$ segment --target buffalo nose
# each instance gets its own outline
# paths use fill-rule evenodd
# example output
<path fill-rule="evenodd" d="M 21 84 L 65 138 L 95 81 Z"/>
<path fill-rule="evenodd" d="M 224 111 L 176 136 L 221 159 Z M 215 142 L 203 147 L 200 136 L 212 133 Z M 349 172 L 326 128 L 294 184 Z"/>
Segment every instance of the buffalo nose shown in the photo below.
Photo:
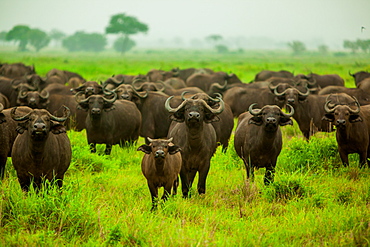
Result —
<path fill-rule="evenodd" d="M 129 99 L 129 95 L 127 94 L 123 94 L 122 93 L 121 98 L 124 99 L 128 100 Z"/>
<path fill-rule="evenodd" d="M 155 156 L 158 157 L 163 157 L 164 155 L 164 151 L 162 150 L 158 150 L 155 152 Z"/>
<path fill-rule="evenodd" d="M 344 125 L 346 122 L 346 120 L 342 119 L 338 119 L 337 122 L 338 125 Z"/>
<path fill-rule="evenodd" d="M 100 114 L 101 112 L 102 111 L 98 108 L 94 108 L 91 110 L 92 114 Z"/>
<path fill-rule="evenodd" d="M 269 117 L 266 119 L 267 123 L 271 123 L 272 124 L 276 123 L 276 118 L 272 117 Z"/>
<path fill-rule="evenodd" d="M 288 101 L 287 99 L 288 103 L 294 103 L 296 101 L 293 99 L 288 99 Z"/>
<path fill-rule="evenodd" d="M 193 112 L 195 111 L 189 113 L 189 118 L 195 118 L 199 119 L 200 118 L 200 114 L 197 112 Z"/>
<path fill-rule="evenodd" d="M 34 126 L 35 129 L 45 129 L 46 127 L 47 126 L 43 123 L 35 123 Z"/>

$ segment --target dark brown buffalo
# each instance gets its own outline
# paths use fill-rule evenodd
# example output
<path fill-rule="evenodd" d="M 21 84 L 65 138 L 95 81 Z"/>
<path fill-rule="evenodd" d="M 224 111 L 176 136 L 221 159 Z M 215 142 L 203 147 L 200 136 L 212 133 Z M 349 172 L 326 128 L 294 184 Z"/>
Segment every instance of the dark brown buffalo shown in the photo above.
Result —
<path fill-rule="evenodd" d="M 361 89 L 365 92 L 370 94 L 370 77 L 368 78 L 366 78 L 362 80 L 362 81 L 358 83 L 357 87 L 360 89 Z"/>
<path fill-rule="evenodd" d="M 204 93 L 204 91 L 197 87 L 186 87 L 178 89 L 175 89 L 170 86 L 167 86 L 166 84 L 164 91 L 163 89 L 163 93 L 164 93 L 170 96 L 175 95 L 181 95 L 185 92 L 192 93 L 190 94 L 200 93 Z"/>
<path fill-rule="evenodd" d="M 102 94 L 104 93 L 103 86 L 98 83 L 95 81 L 86 81 L 80 86 L 76 88 L 71 89 L 71 92 L 75 94 L 79 92 L 83 92 L 86 98 L 94 94 Z"/>
<path fill-rule="evenodd" d="M 211 123 L 215 130 L 216 131 L 217 141 L 219 143 L 222 145 L 222 151 L 225 153 L 228 147 L 229 141 L 234 125 L 234 121 L 233 114 L 229 105 L 225 103 L 224 104 L 224 109 L 218 116 L 219 120 L 217 121 L 211 122 Z M 188 98 L 195 99 L 203 99 L 207 104 L 213 108 L 218 108 L 219 106 L 219 99 L 215 99 L 209 96 L 208 94 L 204 93 L 197 93 L 192 95 Z M 185 96 L 185 94 L 182 95 Z"/>
<path fill-rule="evenodd" d="M 370 92 L 364 91 L 363 89 L 359 88 L 349 88 L 342 86 L 329 86 L 319 91 L 319 95 L 326 95 L 338 93 L 345 93 L 351 96 L 354 96 L 359 101 L 360 105 L 365 105 L 370 104 Z"/>
<path fill-rule="evenodd" d="M 330 106 L 331 102 L 329 99 L 325 104 L 325 115 L 323 119 L 332 123 L 336 126 L 336 138 L 338 145 L 338 149 L 343 165 L 348 166 L 349 162 L 348 155 L 354 153 L 359 153 L 359 163 L 362 168 L 365 164 L 369 164 L 367 159 L 370 158 L 369 142 L 370 118 L 370 106 L 361 106 L 354 97 L 355 104 L 355 108 L 351 107 L 347 104 L 343 105 L 337 105 L 333 104 Z"/>
<path fill-rule="evenodd" d="M 25 64 L 21 63 L 17 63 L 9 64 L 5 63 L 0 66 L 0 76 L 4 76 L 10 78 L 19 78 L 27 75 L 36 74 L 34 66 L 26 66 Z"/>
<path fill-rule="evenodd" d="M 288 78 L 292 78 L 294 77 L 293 73 L 290 72 L 285 70 L 275 71 L 267 70 L 263 70 L 257 74 L 256 75 L 254 81 L 264 81 L 272 77 Z"/>
<path fill-rule="evenodd" d="M 140 92 L 145 91 L 157 91 L 162 92 L 164 91 L 166 87 L 162 81 L 150 82 L 143 81 L 139 80 L 135 80 L 132 84 L 132 85 L 135 89 L 135 90 Z"/>
<path fill-rule="evenodd" d="M 1 93 L 0 94 L 0 104 L 2 104 L 4 109 L 9 108 L 10 106 L 10 105 L 9 101 L 7 97 Z"/>
<path fill-rule="evenodd" d="M 168 138 L 173 137 L 173 141 L 182 149 L 182 165 L 180 175 L 182 183 L 182 192 L 184 197 L 187 197 L 197 172 L 199 173 L 198 186 L 197 186 L 199 194 L 204 194 L 206 191 L 206 181 L 209 169 L 210 169 L 210 161 L 217 148 L 217 138 L 216 133 L 213 127 L 210 123 L 216 120 L 218 115 L 224 110 L 224 104 L 221 98 L 219 108 L 214 109 L 201 99 L 187 99 L 181 103 L 178 107 L 174 108 L 170 107 L 170 101 L 175 96 L 171 96 L 166 100 L 165 107 L 171 113 L 171 117 L 173 120 L 168 133 Z"/>
<path fill-rule="evenodd" d="M 266 105 L 277 105 L 280 107 L 284 107 L 284 102 L 280 100 L 273 94 L 269 88 L 248 88 L 238 86 L 231 88 L 225 92 L 223 98 L 226 104 L 230 106 L 233 113 L 234 117 L 238 117 L 241 113 L 246 112 L 251 104 L 256 103 L 258 107 L 262 107 Z"/>
<path fill-rule="evenodd" d="M 292 121 L 290 118 L 294 113 L 294 108 L 290 106 L 290 113 L 288 114 L 283 113 L 279 107 L 275 105 L 267 105 L 260 109 L 253 109 L 254 103 L 249 108 L 249 112 L 246 112 L 240 115 L 238 119 L 238 124 L 235 132 L 234 143 L 234 147 L 238 155 L 243 161 L 245 166 L 248 180 L 250 178 L 254 179 L 254 168 L 266 168 L 264 179 L 264 184 L 267 185 L 274 181 L 274 176 L 277 159 L 282 149 L 282 134 L 279 126 L 292 125 Z"/>
<path fill-rule="evenodd" d="M 17 105 L 22 106 L 27 106 L 33 109 L 46 109 L 46 108 L 49 103 L 49 94 L 45 89 L 41 92 L 37 91 L 29 91 L 23 90 L 19 92 L 17 100 Z"/>
<path fill-rule="evenodd" d="M 211 74 L 215 72 L 211 69 L 207 68 L 202 68 L 198 69 L 194 68 L 181 69 L 177 68 L 174 68 L 171 70 L 173 77 L 178 77 L 184 81 L 185 83 L 189 77 L 194 74 Z"/>
<path fill-rule="evenodd" d="M 164 192 L 161 200 L 166 200 L 171 193 L 172 189 L 175 196 L 179 182 L 178 178 L 181 168 L 182 163 L 181 152 L 180 154 L 181 149 L 172 143 L 172 138 L 168 139 L 154 139 L 148 138 L 149 145 L 143 144 L 137 150 L 145 153 L 141 165 L 142 172 L 146 179 L 150 192 L 152 200 L 152 210 L 156 208 L 158 195 L 158 188 L 164 187 Z"/>
<path fill-rule="evenodd" d="M 140 131 L 140 136 L 145 137 L 143 138 L 149 137 L 153 139 L 163 138 L 167 136 L 169 128 L 171 123 L 170 114 L 164 107 L 166 101 L 169 96 L 165 94 L 160 92 L 138 92 L 134 90 L 131 97 L 131 101 L 135 103 L 137 107 L 140 111 L 142 116 L 142 123 Z M 173 107 L 178 106 L 182 101 L 181 97 L 177 96 L 174 99 L 171 105 Z"/>
<path fill-rule="evenodd" d="M 179 89 L 187 87 L 187 86 L 184 81 L 180 78 L 174 77 L 170 78 L 169 78 L 164 81 L 164 83 L 166 86 L 167 87 L 169 86 L 173 88 L 174 89 Z"/>
<path fill-rule="evenodd" d="M 328 97 L 333 101 L 347 103 L 350 99 L 349 95 L 345 94 L 321 95 L 314 95 L 310 94 L 307 88 L 304 91 L 296 87 L 292 87 L 287 89 L 282 92 L 278 92 L 276 88 L 275 93 L 279 100 L 284 102 L 284 105 L 289 104 L 294 107 L 295 111 L 293 117 L 297 122 L 302 133 L 307 140 L 315 133 L 318 131 L 329 132 L 333 131 L 332 125 L 327 122 L 322 120 L 325 113 L 324 105 Z"/>
<path fill-rule="evenodd" d="M 228 85 L 230 85 L 236 83 L 242 83 L 240 79 L 234 74 L 228 74 L 224 72 L 220 71 L 221 72 L 216 72 L 212 74 L 200 74 L 198 73 L 194 74 L 187 79 L 186 83 L 188 87 L 198 87 L 204 91 L 204 92 L 208 92 L 210 88 L 213 83 L 218 83 L 223 85 L 226 80 Z"/>
<path fill-rule="evenodd" d="M 0 102 L 0 141 L 1 145 L 0 152 L 0 180 L 3 179 L 7 158 L 11 156 L 11 152 L 14 141 L 15 140 L 18 133 L 16 131 L 17 127 L 17 123 L 11 118 L 11 109 L 4 109 L 3 105 Z M 33 109 L 26 107 L 19 107 L 18 110 L 21 114 L 26 114 Z"/>
<path fill-rule="evenodd" d="M 90 147 L 90 151 L 95 154 L 96 150 L 96 144 L 106 144 L 105 154 L 110 156 L 112 145 L 118 144 L 122 147 L 137 141 L 139 134 L 141 122 L 141 114 L 133 102 L 125 100 L 116 100 L 117 96 L 115 93 L 113 99 L 108 99 L 101 95 L 92 95 L 83 100 L 76 98 L 80 107 L 87 111 L 86 124 L 87 141 Z"/>
<path fill-rule="evenodd" d="M 62 123 L 66 120 L 69 114 L 67 106 L 64 116 L 59 118 L 54 116 L 44 109 L 35 109 L 22 116 L 16 116 L 17 108 L 13 108 L 11 114 L 13 119 L 19 122 L 17 130 L 19 134 L 15 140 L 12 151 L 12 162 L 17 173 L 17 176 L 21 187 L 24 191 L 28 191 L 32 181 L 38 189 L 42 184 L 42 180 L 46 179 L 50 181 L 55 181 L 59 187 L 62 187 L 64 175 L 70 164 L 72 154 L 71 145 L 64 126 Z"/>
<path fill-rule="evenodd" d="M 28 84 L 27 81 L 6 78 L 1 76 L 0 81 L 0 93 L 7 97 L 9 101 L 10 107 L 13 107 L 17 105 L 17 100 L 19 92 L 24 91 L 34 91 L 38 89 L 33 85 Z"/>
<path fill-rule="evenodd" d="M 56 76 L 60 78 L 63 84 L 69 84 L 70 81 L 74 78 L 76 78 L 82 83 L 86 81 L 82 76 L 77 73 L 65 70 L 61 70 L 54 68 L 47 72 L 46 77 L 48 78 L 52 76 Z"/>
<path fill-rule="evenodd" d="M 114 75 L 106 80 L 103 84 L 103 88 L 109 90 L 113 90 L 119 86 L 123 84 L 132 84 L 135 80 L 142 81 L 147 81 L 147 77 L 146 76 L 141 74 L 137 75 L 129 75 L 117 74 L 119 75 Z"/>
<path fill-rule="evenodd" d="M 370 73 L 365 71 L 359 71 L 357 72 L 353 74 L 352 75 L 349 71 L 349 75 L 350 75 L 354 78 L 355 84 L 357 87 L 359 83 L 366 78 L 369 78 L 370 77 Z"/>
<path fill-rule="evenodd" d="M 314 73 L 310 73 L 303 79 L 306 79 L 311 82 L 316 82 L 317 86 L 321 88 L 324 88 L 330 86 L 344 86 L 344 79 L 339 76 L 340 75 L 335 74 L 331 74 L 319 75 Z"/>
<path fill-rule="evenodd" d="M 62 84 L 56 83 L 52 83 L 48 85 L 43 89 L 46 90 L 50 95 L 54 94 L 67 95 L 73 95 L 74 93 L 72 91 L 73 88 L 71 86 L 67 86 Z"/>

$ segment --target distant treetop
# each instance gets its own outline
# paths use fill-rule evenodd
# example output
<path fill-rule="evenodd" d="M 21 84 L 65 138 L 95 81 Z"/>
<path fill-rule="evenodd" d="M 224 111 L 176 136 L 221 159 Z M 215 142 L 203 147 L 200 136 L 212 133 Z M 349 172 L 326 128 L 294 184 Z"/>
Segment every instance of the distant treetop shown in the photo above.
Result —
<path fill-rule="evenodd" d="M 141 22 L 135 17 L 126 15 L 125 13 L 121 13 L 112 16 L 108 26 L 106 28 L 106 33 L 109 34 L 117 34 L 121 33 L 127 36 L 135 34 L 141 32 L 146 33 L 148 30 L 148 25 Z"/>

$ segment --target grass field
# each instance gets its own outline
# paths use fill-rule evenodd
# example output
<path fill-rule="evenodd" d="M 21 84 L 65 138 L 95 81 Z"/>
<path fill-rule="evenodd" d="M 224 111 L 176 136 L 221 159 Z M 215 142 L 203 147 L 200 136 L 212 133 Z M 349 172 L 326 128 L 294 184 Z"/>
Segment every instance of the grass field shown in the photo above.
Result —
<path fill-rule="evenodd" d="M 267 187 L 263 185 L 264 168 L 256 171 L 255 183 L 245 181 L 245 170 L 242 162 L 234 151 L 232 135 L 228 151 L 222 154 L 220 147 L 212 159 L 207 182 L 207 192 L 202 197 L 196 194 L 187 200 L 178 195 L 159 205 L 157 212 L 150 212 L 151 201 L 145 178 L 141 173 L 140 163 L 143 153 L 135 150 L 144 142 L 142 137 L 135 146 L 123 149 L 114 145 L 111 156 L 103 156 L 104 146 L 98 144 L 98 154 L 90 154 L 86 139 L 86 132 L 69 131 L 73 152 L 72 162 L 66 174 L 62 193 L 54 189 L 37 194 L 32 191 L 26 194 L 21 191 L 10 158 L 7 164 L 5 177 L 0 186 L 0 246 L 370 246 L 370 168 L 358 169 L 358 155 L 350 155 L 350 167 L 341 167 L 334 133 L 318 133 L 307 143 L 303 138 L 296 123 L 292 126 L 282 127 L 284 146 L 277 163 L 275 183 Z M 100 54 L 84 53 L 64 53 L 51 51 L 36 53 L 18 53 L 0 49 L 0 62 L 22 62 L 28 65 L 34 64 L 38 73 L 43 76 L 52 68 L 64 69 L 79 73 L 88 80 L 104 80 L 114 74 L 144 74 L 152 68 L 168 70 L 174 67 L 203 67 L 235 73 L 245 82 L 251 81 L 256 73 L 264 69 L 278 70 L 284 69 L 298 73 L 338 74 L 344 78 L 347 86 L 354 87 L 353 78 L 348 75 L 348 71 L 370 70 L 370 56 L 341 54 L 324 56 L 309 54 L 298 57 L 279 51 L 245 51 L 241 54 L 216 54 L 200 51 L 137 51 L 123 56 L 109 52 Z"/>

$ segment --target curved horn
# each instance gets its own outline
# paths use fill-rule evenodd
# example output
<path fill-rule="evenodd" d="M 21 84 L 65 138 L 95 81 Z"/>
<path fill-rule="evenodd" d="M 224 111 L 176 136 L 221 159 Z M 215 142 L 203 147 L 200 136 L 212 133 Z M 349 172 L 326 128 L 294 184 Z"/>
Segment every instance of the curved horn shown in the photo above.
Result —
<path fill-rule="evenodd" d="M 274 93 L 276 96 L 282 96 L 286 94 L 286 91 L 290 88 L 285 89 L 283 92 L 279 93 L 278 94 L 277 88 L 278 90 L 278 86 L 282 85 L 280 83 L 276 88 L 275 86 Z"/>
<path fill-rule="evenodd" d="M 333 113 L 334 112 L 336 107 L 331 108 L 330 110 L 329 105 L 329 103 L 332 101 L 328 100 L 327 100 L 324 106 L 324 108 L 327 114 L 328 113 Z"/>
<path fill-rule="evenodd" d="M 349 75 L 353 77 L 354 75 L 355 74 L 351 74 L 350 70 L 349 72 L 348 70 Z"/>
<path fill-rule="evenodd" d="M 166 87 L 164 83 L 162 82 L 164 81 L 159 81 L 161 80 L 158 81 L 154 84 L 156 89 L 157 89 L 157 91 L 162 92 L 163 92 Z M 163 87 L 159 90 L 158 90 L 157 83 L 161 84 L 162 86 Z"/>
<path fill-rule="evenodd" d="M 219 98 L 220 100 L 220 106 L 216 109 L 214 109 L 205 102 L 204 100 L 200 99 L 202 103 L 211 113 L 216 114 L 220 114 L 224 109 L 224 102 L 223 100 Z"/>
<path fill-rule="evenodd" d="M 133 87 L 132 86 L 133 91 L 138 97 L 142 98 L 146 98 L 147 97 L 149 93 L 148 90 L 146 90 L 144 95 L 141 95 L 141 92 L 139 92 Z M 144 93 L 143 91 L 142 93 Z"/>
<path fill-rule="evenodd" d="M 19 99 L 23 99 L 27 98 L 27 93 L 28 91 L 23 89 L 19 91 L 18 96 Z"/>
<path fill-rule="evenodd" d="M 4 108 L 4 106 L 1 102 L 0 105 L 0 111 L 1 113 Z"/>
<path fill-rule="evenodd" d="M 91 96 L 90 96 L 87 98 L 83 100 L 80 100 L 79 97 L 80 95 L 84 95 L 84 92 L 83 91 L 79 91 L 76 95 L 75 93 L 75 98 L 76 102 L 80 104 L 80 103 L 84 103 L 88 102 L 88 101 Z"/>
<path fill-rule="evenodd" d="M 143 85 L 142 81 L 143 82 L 140 78 L 138 78 L 134 80 L 131 85 L 132 85 L 135 90 L 141 90 L 141 89 Z M 138 87 L 137 88 L 136 83 L 139 83 L 137 82 L 141 82 L 141 85 Z"/>
<path fill-rule="evenodd" d="M 211 84 L 210 88 L 216 87 L 216 88 L 221 90 L 225 90 L 228 84 L 228 83 L 226 79 L 224 85 L 220 85 L 222 84 L 216 82 Z"/>
<path fill-rule="evenodd" d="M 103 100 L 107 103 L 111 103 L 112 104 L 116 101 L 117 97 L 117 94 L 114 92 L 112 92 L 114 96 L 112 99 L 108 99 L 104 97 L 103 96 Z"/>
<path fill-rule="evenodd" d="M 22 121 L 27 120 L 32 112 L 32 111 L 23 116 L 18 117 L 17 118 L 15 114 L 17 107 L 13 107 L 15 108 L 12 108 L 11 113 L 11 117 L 16 121 Z"/>
<path fill-rule="evenodd" d="M 287 113 L 282 113 L 287 117 L 292 117 L 295 111 L 294 110 L 293 106 L 292 106 L 289 104 L 285 105 L 288 106 L 289 106 L 290 110 L 290 113 L 285 114 Z"/>
<path fill-rule="evenodd" d="M 30 91 L 37 91 L 37 88 L 30 85 L 26 83 L 22 83 L 17 85 L 12 85 L 13 90 L 14 89 L 17 89 L 21 87 L 25 87 L 26 88 Z"/>
<path fill-rule="evenodd" d="M 262 110 L 263 109 L 257 109 L 253 110 L 253 106 L 257 105 L 257 103 L 252 103 L 254 104 L 251 104 L 248 110 L 250 113 L 251 114 L 254 116 L 256 116 L 260 114 Z"/>
<path fill-rule="evenodd" d="M 305 88 L 307 89 L 306 93 L 302 93 L 301 91 L 297 89 L 298 92 L 300 96 L 307 96 L 311 93 L 310 92 L 307 86 Z"/>
<path fill-rule="evenodd" d="M 186 93 L 190 93 L 187 91 L 185 91 L 181 93 L 181 97 L 184 102 L 186 99 L 184 96 Z"/>
<path fill-rule="evenodd" d="M 40 94 L 39 95 L 40 98 L 45 100 L 49 98 L 49 92 L 46 90 L 42 90 Z M 46 95 L 45 96 L 41 95 L 45 92 L 46 92 Z"/>
<path fill-rule="evenodd" d="M 152 141 L 154 140 L 149 137 L 147 137 L 147 139 L 150 143 L 154 142 Z"/>
<path fill-rule="evenodd" d="M 64 113 L 62 117 L 57 117 L 49 113 L 48 116 L 49 114 L 50 119 L 58 122 L 63 122 L 67 120 L 67 119 L 70 115 L 70 110 L 67 106 L 63 105 L 64 109 Z"/>
<path fill-rule="evenodd" d="M 177 108 L 172 108 L 170 105 L 170 100 L 175 96 L 171 96 L 166 100 L 165 104 L 165 108 L 168 112 L 173 113 L 177 112 L 180 109 L 186 104 L 187 100 L 183 101 Z"/>
<path fill-rule="evenodd" d="M 275 94 L 275 89 L 280 86 L 280 83 L 279 83 L 275 86 L 273 86 L 272 82 L 269 82 L 268 86 L 272 93 L 273 91 Z"/>
<path fill-rule="evenodd" d="M 356 97 L 352 96 L 352 97 L 355 101 L 356 106 L 357 106 L 356 110 L 352 110 L 350 107 L 349 110 L 352 114 L 358 114 L 360 111 L 360 105 Z"/>

